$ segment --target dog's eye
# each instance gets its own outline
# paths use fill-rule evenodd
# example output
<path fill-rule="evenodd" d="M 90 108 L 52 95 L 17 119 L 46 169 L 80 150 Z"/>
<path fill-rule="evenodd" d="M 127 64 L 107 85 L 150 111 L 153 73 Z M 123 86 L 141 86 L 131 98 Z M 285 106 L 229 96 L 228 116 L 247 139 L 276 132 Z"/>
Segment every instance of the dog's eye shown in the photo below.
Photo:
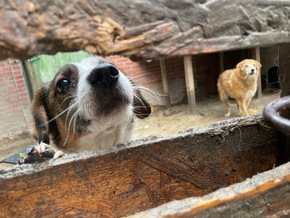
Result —
<path fill-rule="evenodd" d="M 247 68 L 248 66 L 249 65 L 244 66 Z"/>
<path fill-rule="evenodd" d="M 70 86 L 70 82 L 69 80 L 64 78 L 64 79 L 59 80 L 57 84 L 57 85 L 59 92 L 67 92 L 69 90 Z"/>

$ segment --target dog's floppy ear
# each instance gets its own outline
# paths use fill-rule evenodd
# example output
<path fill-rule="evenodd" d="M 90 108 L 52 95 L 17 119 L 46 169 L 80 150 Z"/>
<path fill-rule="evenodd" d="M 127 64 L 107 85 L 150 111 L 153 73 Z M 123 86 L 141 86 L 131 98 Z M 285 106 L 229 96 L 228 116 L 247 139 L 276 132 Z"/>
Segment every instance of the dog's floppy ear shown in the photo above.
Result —
<path fill-rule="evenodd" d="M 261 63 L 255 60 L 257 70 L 258 68 L 259 70 L 262 66 Z"/>
<path fill-rule="evenodd" d="M 135 90 L 133 106 L 134 106 L 134 112 L 136 116 L 140 119 L 143 119 L 147 117 L 151 114 L 151 107 L 150 105 L 142 95 L 139 89 Z"/>
<path fill-rule="evenodd" d="M 243 72 L 244 68 L 244 61 L 239 62 L 236 66 L 236 68 L 240 68 Z"/>
<path fill-rule="evenodd" d="M 47 90 L 47 88 L 43 86 L 36 93 L 33 100 L 32 105 L 33 120 L 32 129 L 32 135 L 38 143 L 42 142 L 42 141 L 47 144 L 49 144 L 49 131 L 48 116 L 46 110 Z"/>

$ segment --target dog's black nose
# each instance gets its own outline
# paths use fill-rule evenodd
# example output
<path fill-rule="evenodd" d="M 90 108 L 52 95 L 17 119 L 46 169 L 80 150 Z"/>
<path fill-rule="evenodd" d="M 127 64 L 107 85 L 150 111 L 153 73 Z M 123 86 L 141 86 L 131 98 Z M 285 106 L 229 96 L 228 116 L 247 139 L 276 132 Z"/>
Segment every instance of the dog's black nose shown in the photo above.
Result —
<path fill-rule="evenodd" d="M 255 69 L 251 69 L 251 74 L 254 74 L 255 73 Z"/>
<path fill-rule="evenodd" d="M 108 63 L 102 63 L 92 70 L 90 74 L 87 79 L 90 84 L 95 85 L 106 88 L 110 88 L 114 86 L 117 82 L 119 77 L 119 72 L 117 68 Z"/>

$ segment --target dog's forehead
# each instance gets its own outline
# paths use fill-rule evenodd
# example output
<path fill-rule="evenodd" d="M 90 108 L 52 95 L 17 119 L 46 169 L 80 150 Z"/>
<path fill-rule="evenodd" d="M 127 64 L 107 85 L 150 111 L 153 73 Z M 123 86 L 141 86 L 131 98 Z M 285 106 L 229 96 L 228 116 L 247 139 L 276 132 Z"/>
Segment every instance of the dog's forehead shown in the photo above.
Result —
<path fill-rule="evenodd" d="M 105 59 L 101 57 L 95 56 L 91 56 L 93 57 L 89 57 L 83 60 L 79 63 L 72 63 L 79 69 L 79 73 L 85 72 L 86 71 L 90 71 L 99 65 L 99 64 L 103 63 L 107 63 L 109 62 Z"/>
<path fill-rule="evenodd" d="M 253 60 L 248 60 L 244 62 L 244 65 L 255 65 L 257 63 Z"/>

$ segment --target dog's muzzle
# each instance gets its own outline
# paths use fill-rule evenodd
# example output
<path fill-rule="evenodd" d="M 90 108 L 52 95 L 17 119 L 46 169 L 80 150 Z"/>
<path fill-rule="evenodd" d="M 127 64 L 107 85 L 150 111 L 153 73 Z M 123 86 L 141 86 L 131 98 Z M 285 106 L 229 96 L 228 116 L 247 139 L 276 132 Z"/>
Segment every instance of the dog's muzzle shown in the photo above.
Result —
<path fill-rule="evenodd" d="M 251 69 L 250 74 L 251 75 L 255 74 L 255 69 Z"/>
<path fill-rule="evenodd" d="M 104 88 L 111 88 L 115 86 L 118 81 L 119 77 L 119 70 L 110 64 L 106 63 L 102 63 L 92 70 L 87 79 L 90 84 L 94 86 L 98 86 Z"/>

